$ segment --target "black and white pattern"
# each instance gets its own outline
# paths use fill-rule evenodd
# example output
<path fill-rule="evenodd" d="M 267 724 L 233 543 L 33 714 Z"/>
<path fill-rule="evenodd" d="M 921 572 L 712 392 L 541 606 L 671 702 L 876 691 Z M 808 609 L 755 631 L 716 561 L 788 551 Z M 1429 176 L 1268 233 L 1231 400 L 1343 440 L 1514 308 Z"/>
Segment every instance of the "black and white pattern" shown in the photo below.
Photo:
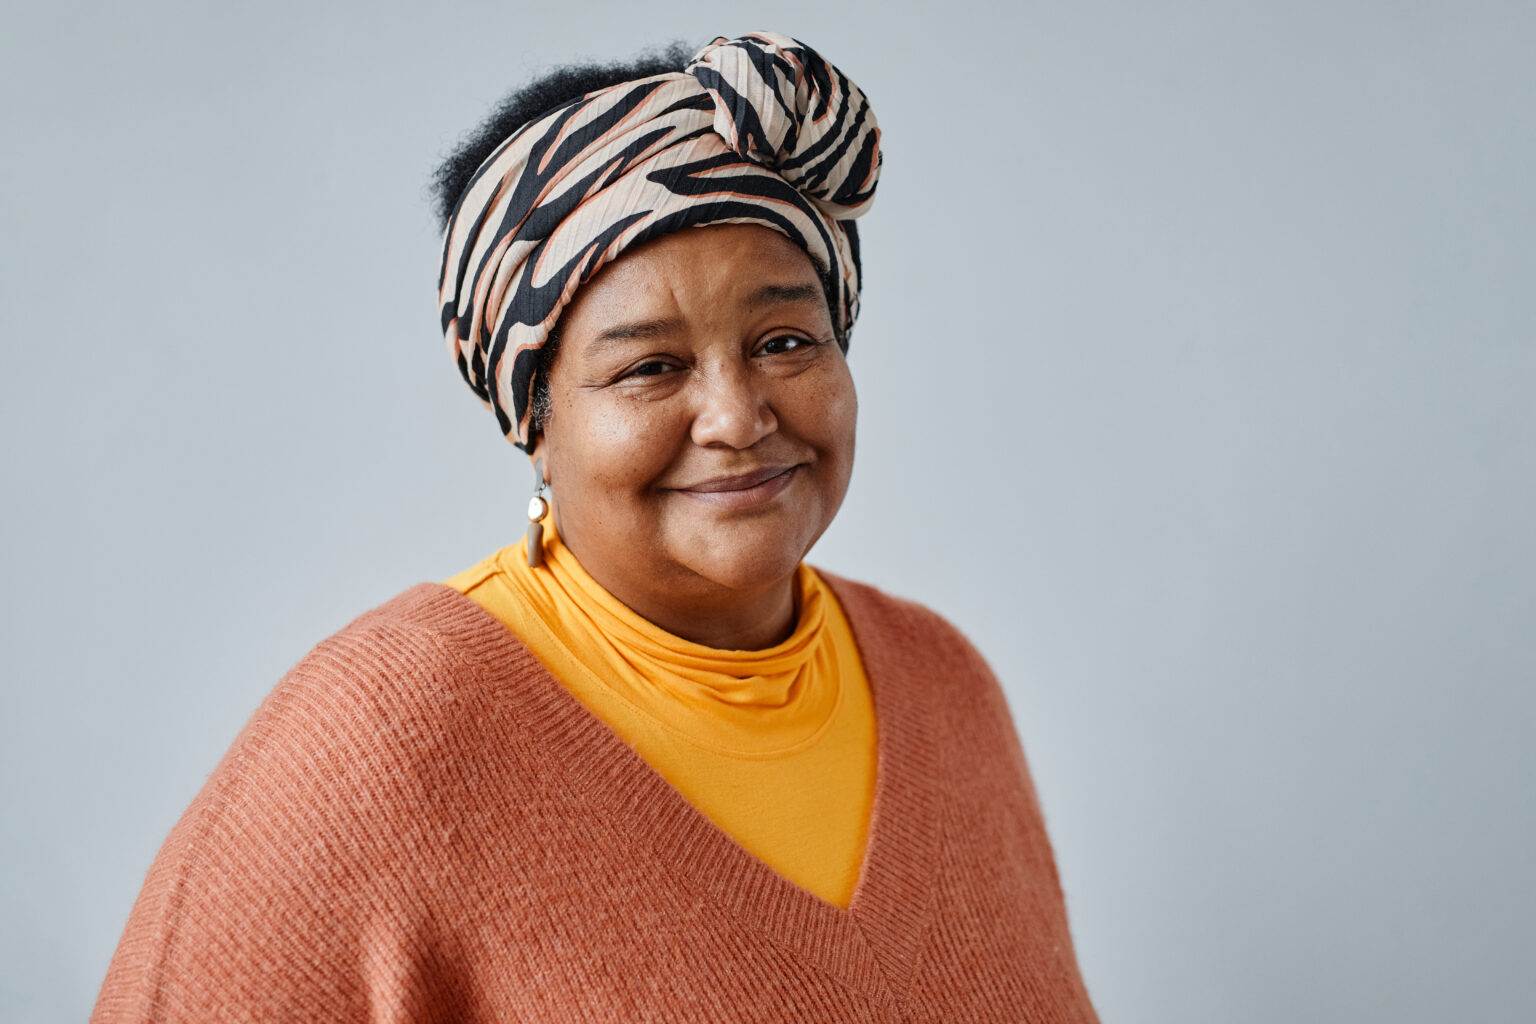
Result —
<path fill-rule="evenodd" d="M 862 91 L 812 49 L 786 35 L 756 33 L 712 42 L 683 71 L 639 79 L 586 95 L 519 128 L 479 169 L 459 201 L 445 231 L 440 289 L 442 324 L 450 351 L 471 388 L 495 412 L 504 435 L 526 449 L 538 351 L 579 286 L 628 248 L 684 227 L 732 223 L 760 224 L 782 233 L 804 249 L 820 269 L 839 336 L 846 339 L 857 313 L 861 269 L 854 219 L 871 206 L 881 164 L 878 127 Z"/>

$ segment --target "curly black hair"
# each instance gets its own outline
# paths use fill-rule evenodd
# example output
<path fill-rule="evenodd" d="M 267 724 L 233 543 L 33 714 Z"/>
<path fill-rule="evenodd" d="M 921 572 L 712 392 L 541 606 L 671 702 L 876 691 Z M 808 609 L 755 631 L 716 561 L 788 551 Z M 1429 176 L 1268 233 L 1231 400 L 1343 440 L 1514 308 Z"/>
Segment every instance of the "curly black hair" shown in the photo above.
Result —
<path fill-rule="evenodd" d="M 679 41 L 669 45 L 641 53 L 626 61 L 564 65 L 543 73 L 507 95 L 476 128 L 467 134 L 437 168 L 432 178 L 432 189 L 440 225 L 444 227 L 473 175 L 498 146 L 523 125 L 590 92 L 663 73 L 682 71 L 698 48 Z"/>
<path fill-rule="evenodd" d="M 663 73 L 683 71 L 698 48 L 679 41 L 622 61 L 565 65 L 543 73 L 507 95 L 474 130 L 468 133 L 441 163 L 432 176 L 431 188 L 440 225 L 444 228 L 475 173 L 503 141 L 527 123 L 590 92 Z M 560 332 L 558 322 L 538 354 L 529 437 L 537 434 L 550 412 L 548 373 L 559 348 Z"/>

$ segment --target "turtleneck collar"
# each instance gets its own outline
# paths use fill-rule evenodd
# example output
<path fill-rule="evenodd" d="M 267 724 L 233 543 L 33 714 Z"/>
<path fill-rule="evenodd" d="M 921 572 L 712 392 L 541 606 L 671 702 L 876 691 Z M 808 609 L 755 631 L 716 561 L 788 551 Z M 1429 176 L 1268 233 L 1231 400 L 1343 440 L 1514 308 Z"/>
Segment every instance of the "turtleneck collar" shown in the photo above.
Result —
<path fill-rule="evenodd" d="M 740 651 L 711 648 L 670 634 L 621 603 L 595 581 L 550 525 L 545 526 L 545 565 L 529 569 L 518 544 L 497 555 L 498 567 L 510 577 L 554 640 L 593 675 L 596 681 L 663 726 L 708 749 L 743 757 L 778 757 L 814 742 L 831 720 L 840 696 L 837 650 L 826 626 L 828 594 L 823 580 L 802 562 L 795 574 L 797 622 L 789 638 L 764 650 Z"/>

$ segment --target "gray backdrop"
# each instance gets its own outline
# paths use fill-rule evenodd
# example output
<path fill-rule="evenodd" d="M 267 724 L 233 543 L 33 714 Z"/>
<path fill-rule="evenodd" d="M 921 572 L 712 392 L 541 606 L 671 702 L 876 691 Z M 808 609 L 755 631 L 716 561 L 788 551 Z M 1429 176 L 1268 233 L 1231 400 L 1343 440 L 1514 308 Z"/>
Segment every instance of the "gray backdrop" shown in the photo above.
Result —
<path fill-rule="evenodd" d="M 4 15 L 3 303 L 5 451 L 0 1018 L 75 1021 L 86 1013 L 152 854 L 243 722 L 287 667 L 324 635 L 411 583 L 447 576 L 518 536 L 530 472 L 458 380 L 435 324 L 437 234 L 423 191 L 433 161 L 510 86 L 555 62 L 768 27 L 804 37 L 840 64 L 873 96 L 885 134 L 887 169 L 865 232 L 868 288 L 851 355 L 863 405 L 854 490 L 813 560 L 939 608 L 972 636 L 1003 677 L 1051 823 L 1084 973 L 1105 1022 L 1536 1020 L 1535 680 L 1536 362 L 1536 9 L 1525 3 L 864 3 L 446 4 L 218 4 L 10 4 Z"/>

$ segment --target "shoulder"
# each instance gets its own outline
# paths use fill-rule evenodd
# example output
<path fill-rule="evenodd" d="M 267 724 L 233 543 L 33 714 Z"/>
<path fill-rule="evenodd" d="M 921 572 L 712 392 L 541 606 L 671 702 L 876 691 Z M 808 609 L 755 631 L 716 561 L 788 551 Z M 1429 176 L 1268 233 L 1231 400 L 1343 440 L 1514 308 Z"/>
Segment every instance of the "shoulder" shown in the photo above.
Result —
<path fill-rule="evenodd" d="M 848 619 L 873 688 L 898 688 L 905 695 L 901 703 L 922 708 L 931 725 L 943 720 L 959 748 L 1004 750 L 1010 758 L 1022 761 L 1016 730 L 1003 687 L 982 654 L 961 630 L 937 612 L 917 602 L 891 595 L 874 587 L 817 570 L 833 590 Z"/>
<path fill-rule="evenodd" d="M 315 646 L 276 685 L 237 738 L 225 760 L 272 762 L 301 749 L 344 749 L 367 760 L 409 757 L 413 748 L 434 739 L 433 725 L 464 711 L 464 702 L 483 689 L 497 653 L 511 638 L 471 602 L 444 586 L 422 583 L 361 616 Z"/>
<path fill-rule="evenodd" d="M 326 832 L 361 807 L 377 812 L 421 802 L 435 777 L 472 747 L 476 722 L 489 718 L 502 682 L 521 667 L 531 671 L 537 663 L 515 638 L 468 599 L 441 584 L 421 584 L 362 615 L 312 649 L 276 685 L 240 732 L 178 827 L 193 842 L 205 841 L 233 825 L 280 821 L 294 828 L 324 824 Z"/>
<path fill-rule="evenodd" d="M 420 765 L 439 763 L 464 747 L 464 724 L 484 715 L 497 690 L 497 682 L 520 667 L 531 670 L 537 662 L 507 630 L 464 596 L 441 584 L 420 584 L 363 615 L 317 645 L 287 673 L 258 708 L 210 780 L 210 785 L 259 791 L 277 782 L 319 800 L 382 796 L 377 790 L 421 777 Z"/>
<path fill-rule="evenodd" d="M 817 573 L 828 583 L 849 620 L 861 650 L 867 657 L 877 650 L 899 648 L 907 658 L 937 664 L 992 679 L 992 673 L 984 658 L 962 631 L 937 612 L 917 602 L 889 594 L 873 586 L 855 581 L 818 569 Z"/>
<path fill-rule="evenodd" d="M 506 629 L 460 593 L 443 584 L 420 584 L 357 618 L 312 649 L 280 682 L 267 703 L 301 692 L 312 695 L 314 711 L 340 717 L 337 721 L 362 723 L 372 712 L 398 710 L 414 704 L 426 704 L 450 691 L 471 688 L 517 644 Z"/>
<path fill-rule="evenodd" d="M 255 712 L 163 845 L 136 902 L 97 1005 L 100 1019 L 156 1016 L 216 1019 L 213 995 L 276 1017 L 342 1019 L 362 996 L 352 960 L 372 921 L 408 903 L 419 882 L 442 870 L 454 848 L 454 828 L 484 811 L 482 793 L 493 790 L 504 803 L 517 791 L 515 746 L 504 742 L 513 720 L 497 697 L 529 654 L 504 628 L 451 588 L 425 583 L 363 615 L 315 647 L 281 681 Z M 274 987 L 263 972 L 299 958 L 312 966 L 302 983 Z M 492 764 L 504 773 L 488 783 L 484 775 Z M 493 731 L 501 745 L 489 756 Z"/>
<path fill-rule="evenodd" d="M 162 861 L 184 861 L 193 872 L 210 864 L 262 874 L 301 886 L 317 872 L 345 874 L 411 829 L 441 818 L 469 784 L 493 732 L 502 739 L 516 723 L 500 696 L 520 671 L 533 671 L 538 664 L 521 644 L 470 600 L 439 584 L 422 584 L 361 616 L 315 647 L 286 674 L 252 715 L 179 823 L 161 853 Z M 503 751 L 497 762 L 504 766 L 516 761 Z"/>

